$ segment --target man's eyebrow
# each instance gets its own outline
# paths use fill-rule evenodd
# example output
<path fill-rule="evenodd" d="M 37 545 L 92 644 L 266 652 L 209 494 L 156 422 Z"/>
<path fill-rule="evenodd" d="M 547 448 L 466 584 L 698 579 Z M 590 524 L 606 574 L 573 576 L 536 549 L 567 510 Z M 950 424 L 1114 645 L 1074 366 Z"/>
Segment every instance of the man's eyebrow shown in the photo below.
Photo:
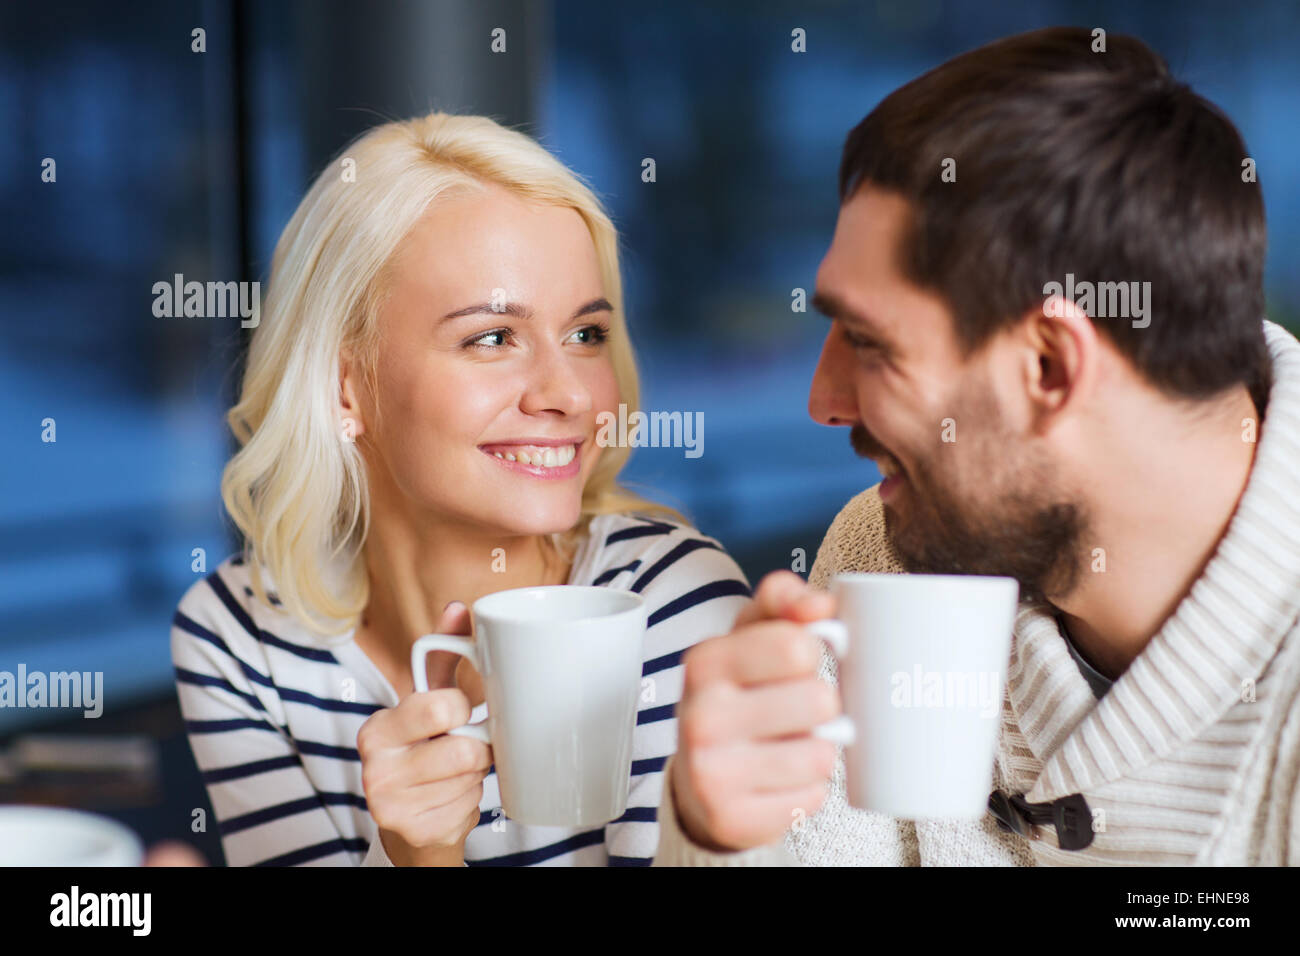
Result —
<path fill-rule="evenodd" d="M 843 301 L 830 293 L 815 291 L 811 301 L 814 308 L 828 318 L 848 321 L 876 335 L 880 335 L 879 326 L 866 316 L 849 308 Z"/>
<path fill-rule="evenodd" d="M 452 319 L 475 314 L 508 315 L 521 319 L 531 319 L 534 314 L 532 309 L 519 303 L 510 302 L 498 309 L 492 308 L 492 303 L 485 302 L 475 304 L 447 313 L 442 319 Z M 605 298 L 601 297 L 592 300 L 575 311 L 572 318 L 577 318 L 600 311 L 612 311 L 613 307 Z"/>

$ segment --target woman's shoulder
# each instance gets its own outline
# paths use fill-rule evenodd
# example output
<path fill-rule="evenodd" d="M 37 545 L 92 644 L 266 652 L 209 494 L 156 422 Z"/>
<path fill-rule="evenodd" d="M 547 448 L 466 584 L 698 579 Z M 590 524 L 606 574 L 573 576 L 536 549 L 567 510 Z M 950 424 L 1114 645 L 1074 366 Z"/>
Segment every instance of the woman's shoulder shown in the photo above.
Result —
<path fill-rule="evenodd" d="M 250 597 L 245 592 L 252 591 L 248 571 L 241 556 L 233 553 L 210 571 L 200 565 L 195 568 L 197 577 L 180 598 L 171 622 L 171 643 L 173 660 L 178 667 L 195 667 L 206 660 L 217 663 L 224 659 L 233 659 L 247 662 L 256 643 L 252 638 L 255 631 Z"/>
<path fill-rule="evenodd" d="M 748 583 L 742 571 L 720 541 L 705 534 L 691 524 L 661 515 L 637 512 L 624 512 L 596 516 L 589 526 L 588 541 L 582 573 L 575 575 L 574 583 L 621 586 L 640 591 L 656 581 L 660 587 L 672 580 L 699 581 L 725 579 L 736 581 L 748 591 Z"/>
<path fill-rule="evenodd" d="M 267 646 L 284 644 L 310 651 L 309 642 L 300 642 L 297 628 L 286 614 L 279 609 L 280 602 L 268 577 L 263 573 L 264 590 L 271 606 L 267 607 L 257 598 L 252 579 L 252 570 L 240 552 L 227 557 L 211 570 L 194 581 L 179 600 L 172 624 L 174 655 L 181 646 L 205 645 L 206 652 L 218 651 L 251 664 L 263 671 Z"/>
<path fill-rule="evenodd" d="M 588 535 L 594 548 L 607 552 L 637 555 L 672 547 L 686 541 L 697 541 L 719 550 L 725 550 L 719 541 L 705 534 L 689 523 L 658 514 L 638 512 L 620 512 L 595 516 L 589 526 Z"/>
<path fill-rule="evenodd" d="M 242 554 L 236 553 L 228 556 L 210 571 L 200 565 L 196 570 L 197 577 L 178 601 L 177 614 L 199 619 L 212 620 L 214 615 L 222 611 L 234 615 L 247 614 L 251 609 L 251 578 Z"/>

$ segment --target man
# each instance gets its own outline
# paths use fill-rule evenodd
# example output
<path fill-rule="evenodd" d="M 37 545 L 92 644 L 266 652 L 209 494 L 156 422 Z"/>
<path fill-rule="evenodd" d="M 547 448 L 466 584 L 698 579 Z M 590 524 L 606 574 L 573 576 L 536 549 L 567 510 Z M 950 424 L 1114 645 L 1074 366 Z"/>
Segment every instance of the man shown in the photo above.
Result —
<path fill-rule="evenodd" d="M 1251 159 L 1230 120 L 1167 73 L 1164 62 L 1137 40 L 1058 27 L 1005 39 L 960 56 L 893 92 L 848 135 L 840 171 L 841 210 L 831 246 L 819 269 L 815 302 L 831 321 L 808 403 L 817 422 L 848 427 L 854 451 L 877 462 L 887 480 L 852 500 L 831 526 L 810 578 L 819 586 L 841 570 L 1011 575 L 1022 586 L 993 775 L 997 810 L 976 821 L 904 821 L 846 806 L 841 757 L 811 729 L 840 711 L 832 662 L 801 624 L 834 614 L 834 600 L 785 571 L 767 577 L 732 632 L 703 643 L 687 654 L 677 753 L 669 763 L 656 865 L 823 864 L 1300 864 L 1300 341 L 1264 319 L 1265 219 Z M 1052 809 L 1081 796 L 1091 817 L 1054 830 Z"/>

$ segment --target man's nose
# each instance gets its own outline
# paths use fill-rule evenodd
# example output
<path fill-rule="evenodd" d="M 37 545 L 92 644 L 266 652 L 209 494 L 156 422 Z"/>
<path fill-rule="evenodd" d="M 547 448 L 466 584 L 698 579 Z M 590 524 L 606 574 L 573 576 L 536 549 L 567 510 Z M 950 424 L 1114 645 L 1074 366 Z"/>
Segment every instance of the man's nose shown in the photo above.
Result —
<path fill-rule="evenodd" d="M 833 327 L 826 336 L 810 389 L 808 408 L 810 416 L 820 424 L 832 426 L 851 426 L 859 421 L 856 394 L 852 377 L 852 353 L 842 344 Z"/>

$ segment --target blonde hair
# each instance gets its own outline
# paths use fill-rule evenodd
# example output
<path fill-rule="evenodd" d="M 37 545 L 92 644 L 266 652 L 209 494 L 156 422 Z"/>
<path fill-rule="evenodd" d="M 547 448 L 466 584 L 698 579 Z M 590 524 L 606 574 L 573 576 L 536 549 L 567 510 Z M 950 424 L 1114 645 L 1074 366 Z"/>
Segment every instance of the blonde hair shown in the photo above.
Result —
<path fill-rule="evenodd" d="M 592 189 L 533 139 L 484 117 L 436 113 L 374 127 L 342 151 L 340 158 L 354 174 L 346 176 L 331 162 L 312 185 L 276 244 L 265 307 L 251 342 L 240 398 L 226 418 L 241 447 L 224 467 L 221 485 L 223 503 L 244 538 L 243 553 L 258 600 L 270 606 L 260 572 L 265 569 L 275 586 L 279 605 L 317 635 L 337 634 L 355 626 L 370 597 L 363 548 L 370 522 L 365 462 L 355 443 L 341 439 L 343 424 L 338 404 L 340 357 L 344 348 L 358 355 L 368 382 L 373 383 L 379 336 L 377 316 L 385 294 L 386 268 L 409 231 L 439 196 L 450 189 L 495 183 L 530 201 L 572 208 L 582 216 L 592 237 L 612 315 L 608 348 L 622 401 L 630 411 L 639 408 L 639 381 L 624 318 L 617 232 Z M 573 528 L 550 536 L 553 547 L 569 556 L 594 515 L 638 511 L 684 520 L 675 510 L 638 496 L 618 485 L 617 478 L 631 451 L 626 446 L 605 448 L 583 491 L 581 518 Z"/>

